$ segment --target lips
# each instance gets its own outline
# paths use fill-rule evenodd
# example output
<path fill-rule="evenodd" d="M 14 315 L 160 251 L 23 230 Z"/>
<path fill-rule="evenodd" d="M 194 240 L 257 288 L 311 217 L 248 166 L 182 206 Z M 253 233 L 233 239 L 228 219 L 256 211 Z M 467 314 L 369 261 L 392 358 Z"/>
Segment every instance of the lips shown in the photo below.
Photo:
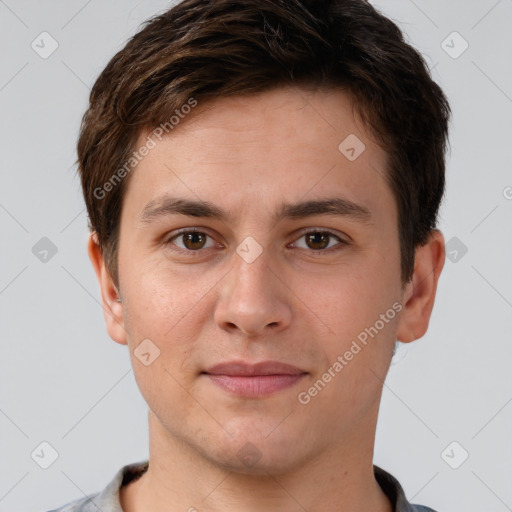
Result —
<path fill-rule="evenodd" d="M 212 375 L 248 376 L 290 375 L 294 375 L 301 374 L 306 372 L 294 366 L 288 364 L 272 361 L 268 361 L 252 364 L 234 361 L 236 362 L 221 363 L 207 370 L 205 373 Z"/>
<path fill-rule="evenodd" d="M 273 361 L 267 361 L 254 364 L 250 364 L 243 362 L 235 361 L 216 365 L 203 372 L 210 380 L 214 384 L 227 391 L 243 397 L 260 398 L 281 391 L 294 385 L 308 374 L 307 372 L 289 364 Z"/>

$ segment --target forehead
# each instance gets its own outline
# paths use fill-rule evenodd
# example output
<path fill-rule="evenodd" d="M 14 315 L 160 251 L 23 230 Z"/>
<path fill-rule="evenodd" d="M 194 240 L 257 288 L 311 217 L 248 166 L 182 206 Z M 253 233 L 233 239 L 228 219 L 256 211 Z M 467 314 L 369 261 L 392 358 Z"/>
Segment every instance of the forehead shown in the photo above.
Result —
<path fill-rule="evenodd" d="M 150 138 L 156 143 L 154 148 L 140 161 L 130 177 L 125 199 L 140 214 L 147 204 L 163 194 L 206 200 L 215 204 L 231 203 L 232 213 L 241 216 L 244 209 L 258 205 L 283 204 L 282 199 L 295 200 L 341 194 L 348 199 L 365 204 L 376 213 L 391 206 L 385 202 L 394 202 L 384 178 L 387 154 L 372 138 L 356 115 L 349 96 L 339 90 L 314 92 L 291 88 L 280 88 L 260 94 L 221 98 L 198 104 L 192 111 L 182 116 L 171 132 L 159 140 L 152 129 L 141 134 L 138 143 L 139 148 Z"/>

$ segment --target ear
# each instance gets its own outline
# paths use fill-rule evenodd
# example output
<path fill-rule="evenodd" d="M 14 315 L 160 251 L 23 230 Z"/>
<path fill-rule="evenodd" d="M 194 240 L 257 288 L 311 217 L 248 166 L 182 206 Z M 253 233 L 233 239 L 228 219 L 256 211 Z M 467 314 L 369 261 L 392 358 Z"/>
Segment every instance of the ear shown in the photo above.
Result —
<path fill-rule="evenodd" d="M 88 249 L 88 254 L 94 268 L 100 287 L 102 302 L 102 306 L 108 334 L 115 342 L 127 345 L 126 331 L 124 326 L 123 307 L 121 303 L 116 300 L 120 297 L 116 287 L 106 267 L 103 256 L 97 241 L 97 236 L 96 232 L 92 232 L 89 236 L 87 245 Z"/>
<path fill-rule="evenodd" d="M 445 246 L 443 234 L 438 230 L 433 230 L 430 235 L 426 244 L 417 248 L 415 254 L 414 274 L 406 286 L 403 295 L 404 308 L 401 313 L 398 325 L 397 340 L 407 343 L 422 337 L 427 331 L 434 303 L 439 278 L 445 262 Z"/>

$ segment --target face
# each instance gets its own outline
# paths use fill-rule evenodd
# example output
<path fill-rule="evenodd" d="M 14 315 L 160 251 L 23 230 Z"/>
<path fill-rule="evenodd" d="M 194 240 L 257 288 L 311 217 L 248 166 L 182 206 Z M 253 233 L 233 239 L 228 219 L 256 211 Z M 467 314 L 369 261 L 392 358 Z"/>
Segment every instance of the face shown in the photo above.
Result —
<path fill-rule="evenodd" d="M 257 95 L 216 100 L 197 109 L 149 152 L 129 178 L 122 208 L 119 249 L 119 284 L 123 303 L 112 306 L 119 322 L 109 322 L 109 334 L 119 343 L 128 343 L 137 383 L 162 434 L 191 448 L 213 463 L 238 472 L 284 472 L 337 450 L 349 454 L 349 447 L 372 437 L 382 388 L 410 288 L 401 289 L 397 207 L 385 179 L 386 155 L 354 115 L 350 99 L 342 92 L 309 92 L 283 88 Z M 147 134 L 141 135 L 140 146 L 146 141 Z"/>

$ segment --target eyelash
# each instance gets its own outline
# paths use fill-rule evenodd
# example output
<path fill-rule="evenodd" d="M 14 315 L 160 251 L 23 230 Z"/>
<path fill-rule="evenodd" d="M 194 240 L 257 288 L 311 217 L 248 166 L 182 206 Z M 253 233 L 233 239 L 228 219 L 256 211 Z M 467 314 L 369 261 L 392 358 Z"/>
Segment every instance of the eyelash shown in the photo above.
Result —
<path fill-rule="evenodd" d="M 298 240 L 309 234 L 319 234 L 328 235 L 333 238 L 337 239 L 339 243 L 335 246 L 327 249 L 301 249 L 309 252 L 314 255 L 330 254 L 342 249 L 345 246 L 350 244 L 348 242 L 329 230 L 323 229 L 314 229 L 308 228 L 308 231 L 302 231 L 298 239 Z M 191 256 L 202 252 L 206 249 L 199 249 L 195 250 L 185 249 L 176 246 L 171 242 L 183 235 L 191 233 L 197 233 L 205 235 L 208 237 L 214 239 L 207 232 L 192 228 L 185 228 L 175 233 L 163 243 L 166 246 L 173 245 L 174 247 L 172 250 Z"/>

